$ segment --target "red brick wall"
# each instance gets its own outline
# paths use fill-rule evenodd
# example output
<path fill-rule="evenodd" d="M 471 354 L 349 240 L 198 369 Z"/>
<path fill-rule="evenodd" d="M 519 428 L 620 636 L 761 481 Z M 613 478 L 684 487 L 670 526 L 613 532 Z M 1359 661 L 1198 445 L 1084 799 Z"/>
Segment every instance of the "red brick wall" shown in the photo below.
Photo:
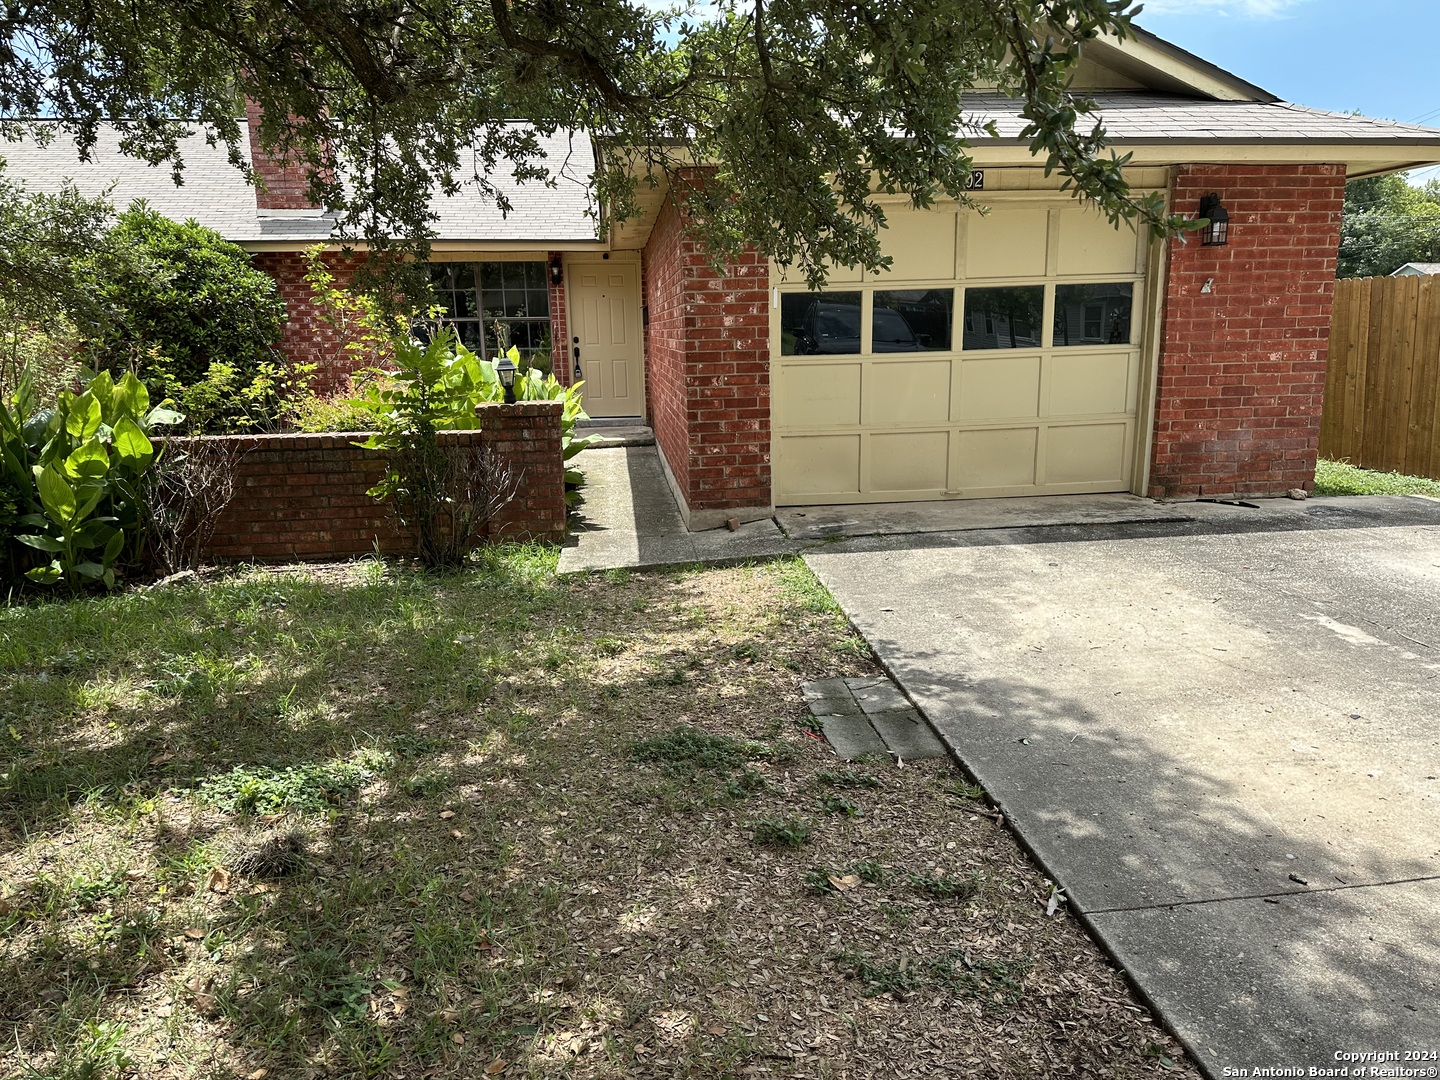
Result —
<path fill-rule="evenodd" d="M 325 320 L 323 311 L 314 301 L 310 286 L 305 280 L 305 255 L 300 252 L 267 252 L 252 254 L 253 264 L 274 278 L 286 308 L 287 318 L 277 347 L 291 363 L 314 363 L 317 367 L 314 388 L 318 393 L 329 393 L 343 386 L 347 377 L 355 371 L 376 362 L 372 355 L 347 351 L 346 346 L 355 337 Z M 347 287 L 359 265 L 359 257 L 337 254 L 322 256 L 338 287 Z"/>
<path fill-rule="evenodd" d="M 570 385 L 573 368 L 570 358 L 570 348 L 566 301 L 566 292 L 564 284 L 556 285 L 551 277 L 549 287 L 549 296 L 552 342 L 552 354 L 553 372 L 563 384 Z M 557 251 L 547 255 L 547 263 L 562 257 Z"/>
<path fill-rule="evenodd" d="M 690 491 L 690 439 L 688 389 L 686 383 L 688 308 L 680 214 L 672 201 L 666 199 L 643 252 L 645 300 L 649 324 L 646 330 L 646 382 L 650 419 L 657 442 L 682 492 Z"/>
<path fill-rule="evenodd" d="M 685 235 L 683 216 L 672 200 L 666 200 L 646 248 L 646 299 L 649 307 L 648 374 L 651 417 L 657 439 L 692 512 L 767 507 L 771 504 L 768 273 L 767 261 L 753 250 L 718 274 L 699 243 Z"/>
<path fill-rule="evenodd" d="M 1215 191 L 1230 214 L 1230 244 L 1206 248 L 1193 233 L 1187 241 L 1172 240 L 1163 318 L 1150 494 L 1159 497 L 1265 496 L 1312 486 L 1317 452 L 1345 176 L 1344 166 L 1189 166 L 1177 168 L 1172 189 L 1175 210 L 1194 215 L 1202 195 Z"/>
<path fill-rule="evenodd" d="M 246 97 L 246 109 L 252 167 L 258 175 L 262 186 L 256 188 L 256 204 L 259 209 L 308 209 L 318 207 L 309 193 L 309 177 L 306 169 L 270 157 L 260 146 L 258 134 L 262 113 L 257 103 Z"/>
<path fill-rule="evenodd" d="M 236 496 L 224 512 L 207 551 L 212 558 L 270 561 L 333 559 L 367 554 L 379 548 L 385 554 L 407 554 L 409 541 L 401 535 L 388 506 L 365 494 L 382 473 L 382 455 L 354 445 L 364 434 L 332 433 L 319 435 L 208 436 L 236 445 L 242 453 L 236 467 Z M 560 436 L 561 404 L 548 402 L 485 406 L 483 429 L 444 436 L 470 446 L 481 439 L 523 474 L 520 492 L 490 525 L 490 539 L 536 540 L 557 543 L 564 539 L 566 518 Z"/>

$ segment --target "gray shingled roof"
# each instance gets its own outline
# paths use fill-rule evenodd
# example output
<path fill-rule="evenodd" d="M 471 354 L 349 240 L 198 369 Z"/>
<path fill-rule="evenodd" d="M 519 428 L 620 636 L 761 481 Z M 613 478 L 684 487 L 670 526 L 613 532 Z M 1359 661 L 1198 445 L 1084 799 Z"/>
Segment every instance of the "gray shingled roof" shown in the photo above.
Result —
<path fill-rule="evenodd" d="M 319 241 L 331 236 L 334 222 L 316 212 L 257 210 L 255 192 L 229 162 L 224 147 L 211 147 L 197 134 L 182 145 L 184 166 L 181 186 L 174 185 L 168 166 L 154 167 L 120 152 L 114 131 L 103 130 L 89 162 L 79 162 L 72 139 L 60 136 L 44 147 L 30 140 L 0 144 L 7 175 L 34 191 L 53 192 L 71 178 L 84 195 L 98 195 L 110 188 L 110 199 L 120 208 L 142 197 L 156 210 L 175 219 L 193 218 L 233 241 Z M 451 198 L 437 191 L 432 205 L 439 217 L 434 224 L 437 240 L 491 242 L 520 241 L 595 241 L 597 232 L 589 186 L 595 158 L 589 136 L 562 133 L 539 139 L 547 166 L 557 178 L 553 188 L 537 182 L 518 184 L 507 174 L 491 179 L 507 195 L 513 208 L 503 215 L 494 200 L 471 188 Z"/>
<path fill-rule="evenodd" d="M 1129 91 L 1093 94 L 1110 142 L 1134 145 L 1176 143 L 1394 145 L 1440 146 L 1440 129 L 1323 111 L 1283 102 L 1214 101 Z M 993 120 L 1001 140 L 1017 141 L 1026 123 L 1019 115 L 1020 105 L 1015 99 L 993 93 L 967 95 L 963 102 L 977 128 Z"/>
<path fill-rule="evenodd" d="M 193 218 L 237 242 L 312 242 L 330 237 L 334 223 L 316 213 L 257 210 L 254 191 L 228 162 L 224 148 L 208 146 L 199 135 L 184 143 L 183 186 L 175 186 L 166 167 L 155 168 L 120 153 L 114 132 L 103 132 L 89 162 L 78 161 L 72 141 L 60 137 L 46 147 L 27 141 L 0 144 L 9 176 L 38 191 L 55 191 L 70 177 L 85 194 L 96 195 L 109 188 L 118 207 L 142 197 L 160 212 L 177 219 Z M 1440 129 L 1321 111 L 1287 103 L 1200 100 L 1142 92 L 1108 92 L 1094 95 L 1111 141 L 1119 146 L 1174 143 L 1422 146 L 1440 149 Z M 557 242 L 595 241 L 597 236 L 589 179 L 594 167 L 593 146 L 588 135 L 559 133 L 539 139 L 558 182 L 552 187 L 537 183 L 518 184 L 508 175 L 493 178 L 514 206 L 507 216 L 474 188 L 450 198 L 437 191 L 433 205 L 439 216 L 435 226 L 437 240 L 484 243 L 514 241 Z M 977 128 L 993 120 L 1001 142 L 1017 142 L 1025 125 L 1016 100 L 997 94 L 968 94 L 965 103 Z"/>

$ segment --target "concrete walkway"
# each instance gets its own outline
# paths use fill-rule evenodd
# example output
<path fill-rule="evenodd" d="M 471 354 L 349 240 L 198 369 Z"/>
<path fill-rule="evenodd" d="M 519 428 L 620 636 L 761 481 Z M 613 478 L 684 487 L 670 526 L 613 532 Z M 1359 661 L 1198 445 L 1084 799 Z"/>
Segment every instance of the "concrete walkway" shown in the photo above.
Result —
<path fill-rule="evenodd" d="M 860 537 L 805 555 L 897 680 L 986 789 L 1099 936 L 1209 1072 L 1260 1067 L 1335 1068 L 1337 1053 L 1440 1050 L 1440 943 L 1433 928 L 1440 905 L 1440 503 L 1408 497 L 1265 502 L 1259 507 L 1187 506 L 1191 521 Z"/>
<path fill-rule="evenodd" d="M 573 461 L 587 476 L 579 522 L 561 553 L 559 572 L 566 573 L 704 563 L 726 563 L 793 553 L 796 547 L 770 519 L 744 524 L 735 532 L 723 529 L 694 533 L 688 531 L 662 469 L 654 444 L 585 449 Z"/>

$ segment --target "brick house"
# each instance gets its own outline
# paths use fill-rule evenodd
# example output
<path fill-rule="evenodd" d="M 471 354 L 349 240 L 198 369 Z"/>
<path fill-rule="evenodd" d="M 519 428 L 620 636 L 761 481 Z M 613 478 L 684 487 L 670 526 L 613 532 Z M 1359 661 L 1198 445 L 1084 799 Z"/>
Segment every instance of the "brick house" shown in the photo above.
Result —
<path fill-rule="evenodd" d="M 1440 130 L 1296 107 L 1151 35 L 1087 44 L 1075 83 L 1095 95 L 1114 150 L 1133 155 L 1126 172 L 1134 189 L 1164 193 L 1172 210 L 1200 217 L 1200 201 L 1213 193 L 1229 216 L 1226 244 L 1204 244 L 1198 235 L 1162 242 L 1110 224 L 1060 191 L 1018 136 L 1024 125 L 1013 100 L 977 92 L 968 103 L 977 122 L 994 121 L 998 136 L 976 138 L 973 188 L 986 213 L 952 204 L 916 211 L 901 197 L 891 203 L 882 248 L 895 262 L 883 276 L 838 268 L 821 294 L 754 254 L 717 273 L 687 231 L 683 210 L 660 177 L 637 218 L 616 224 L 589 197 L 594 149 L 586 136 L 555 136 L 544 145 L 557 185 L 509 186 L 510 215 L 477 195 L 438 198 L 432 259 L 437 291 L 462 338 L 491 349 L 495 322 L 533 357 L 548 359 L 562 379 L 585 378 L 591 415 L 642 418 L 651 425 L 679 503 L 692 529 L 769 516 L 775 506 L 1126 491 L 1175 498 L 1275 495 L 1313 482 L 1344 182 L 1440 161 Z M 333 223 L 307 204 L 295 171 L 254 156 L 267 189 L 249 189 L 219 152 L 195 139 L 182 187 L 100 145 L 91 164 L 79 166 L 64 146 L 7 148 L 11 174 L 41 188 L 73 175 L 84 189 L 113 185 L 116 202 L 143 195 L 162 213 L 198 219 L 240 244 L 279 282 L 291 313 L 285 351 L 343 375 L 340 344 L 318 323 L 302 278 L 302 250 L 329 237 Z"/>

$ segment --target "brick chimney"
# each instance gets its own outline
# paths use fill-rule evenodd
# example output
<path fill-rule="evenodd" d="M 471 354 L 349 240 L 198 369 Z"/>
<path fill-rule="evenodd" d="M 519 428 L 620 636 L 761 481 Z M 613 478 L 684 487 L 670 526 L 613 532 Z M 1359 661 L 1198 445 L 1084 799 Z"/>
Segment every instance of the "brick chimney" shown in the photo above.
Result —
<path fill-rule="evenodd" d="M 259 127 L 263 115 L 258 103 L 248 97 L 245 101 L 252 166 L 264 185 L 256 189 L 257 209 L 265 210 L 319 209 L 319 204 L 308 195 L 309 179 L 306 167 L 271 158 L 260 146 Z"/>

